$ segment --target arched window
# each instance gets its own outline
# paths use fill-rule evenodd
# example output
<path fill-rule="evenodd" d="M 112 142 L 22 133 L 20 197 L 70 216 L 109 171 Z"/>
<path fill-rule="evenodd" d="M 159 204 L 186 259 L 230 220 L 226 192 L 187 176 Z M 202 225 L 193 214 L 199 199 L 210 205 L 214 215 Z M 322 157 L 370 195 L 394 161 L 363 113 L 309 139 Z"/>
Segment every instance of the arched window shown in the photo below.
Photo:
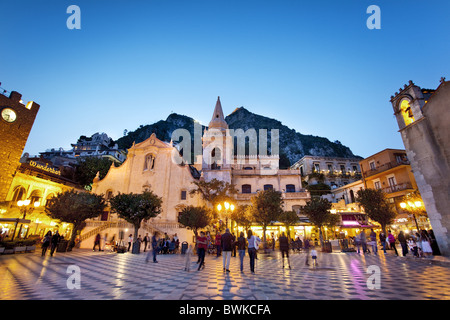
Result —
<path fill-rule="evenodd" d="M 410 105 L 409 101 L 405 99 L 406 100 L 402 100 L 400 106 L 400 110 L 404 120 L 405 124 L 405 126 L 407 126 L 413 122 L 415 121 Z"/>
<path fill-rule="evenodd" d="M 264 185 L 264 190 L 273 190 L 273 185 L 271 184 L 268 184 Z"/>
<path fill-rule="evenodd" d="M 24 187 L 20 186 L 18 186 L 14 191 L 12 199 L 13 202 L 16 202 L 20 200 L 24 200 L 26 196 L 26 191 Z"/>
<path fill-rule="evenodd" d="M 107 201 L 111 199 L 113 195 L 113 191 L 111 190 L 107 190 L 106 193 L 105 197 Z"/>
<path fill-rule="evenodd" d="M 146 171 L 148 170 L 152 170 L 154 169 L 155 161 L 155 157 L 153 154 L 149 154 L 145 156 L 144 169 L 142 170 Z"/>
<path fill-rule="evenodd" d="M 251 185 L 247 184 L 243 184 L 245 185 L 242 185 L 242 193 L 251 193 Z"/>
<path fill-rule="evenodd" d="M 53 200 L 54 202 L 54 195 L 52 192 L 51 194 L 47 195 L 45 202 L 45 206 L 47 206 L 51 204 L 52 202 Z"/>
<path fill-rule="evenodd" d="M 42 194 L 40 190 L 33 190 L 31 194 L 29 199 L 31 200 L 31 204 L 35 203 L 36 202 L 40 202 L 42 198 Z"/>

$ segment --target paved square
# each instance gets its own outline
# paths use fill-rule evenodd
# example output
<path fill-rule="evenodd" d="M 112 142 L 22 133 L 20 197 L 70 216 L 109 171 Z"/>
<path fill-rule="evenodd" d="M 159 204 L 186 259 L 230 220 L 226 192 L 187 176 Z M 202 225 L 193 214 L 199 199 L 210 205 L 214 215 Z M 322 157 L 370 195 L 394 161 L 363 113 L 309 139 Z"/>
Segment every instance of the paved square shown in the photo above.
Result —
<path fill-rule="evenodd" d="M 283 300 L 310 299 L 345 300 L 357 299 L 368 300 L 417 299 L 422 300 L 433 299 L 446 300 L 450 299 L 450 268 L 410 258 L 396 257 L 391 252 L 377 256 L 370 254 L 365 256 L 354 253 L 319 253 L 319 266 L 315 268 L 305 265 L 305 253 L 291 254 L 291 269 L 282 269 L 281 256 L 278 251 L 258 255 L 255 274 L 249 273 L 249 260 L 247 254 L 244 261 L 244 273 L 239 272 L 239 258 L 232 257 L 230 267 L 231 273 L 224 273 L 222 267 L 222 259 L 211 255 L 206 255 L 206 268 L 197 272 L 196 256 L 192 257 L 190 272 L 184 271 L 185 255 L 158 255 L 159 263 L 145 262 L 146 253 L 136 254 L 119 254 L 107 252 L 95 252 L 79 249 L 75 251 L 63 253 L 56 252 L 54 256 L 40 257 L 40 252 L 0 256 L 0 299 L 5 300 L 57 299 L 62 300 L 108 300 L 112 299 L 137 300 L 145 299 L 168 300 Z M 67 269 L 72 266 L 80 267 L 80 289 L 70 288 L 72 272 Z M 379 289 L 367 286 L 374 283 L 370 277 L 376 275 L 371 268 L 379 273 Z"/>

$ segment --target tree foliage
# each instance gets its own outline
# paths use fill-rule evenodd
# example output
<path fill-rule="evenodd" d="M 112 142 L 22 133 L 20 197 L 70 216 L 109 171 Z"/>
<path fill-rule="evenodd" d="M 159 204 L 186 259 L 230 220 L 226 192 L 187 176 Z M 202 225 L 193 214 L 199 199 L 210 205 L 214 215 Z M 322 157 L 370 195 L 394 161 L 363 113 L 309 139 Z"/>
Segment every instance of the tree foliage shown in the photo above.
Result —
<path fill-rule="evenodd" d="M 392 223 L 396 215 L 396 213 L 391 206 L 387 200 L 383 191 L 379 189 L 362 189 L 357 192 L 357 196 L 356 201 L 359 205 L 363 207 L 365 212 L 369 218 L 379 223 L 380 223 L 384 233 L 386 234 L 386 226 Z"/>
<path fill-rule="evenodd" d="M 103 195 L 98 195 L 85 192 L 79 192 L 72 190 L 67 192 L 61 193 L 54 197 L 45 208 L 46 213 L 53 219 L 59 219 L 60 221 L 73 224 L 73 230 L 69 245 L 70 249 L 74 246 L 74 242 L 78 231 L 82 230 L 85 224 L 85 220 L 97 217 L 103 212 L 106 207 L 106 203 L 104 199 Z"/>
<path fill-rule="evenodd" d="M 182 209 L 179 215 L 178 220 L 179 223 L 193 230 L 194 234 L 197 235 L 198 229 L 204 228 L 210 224 L 212 218 L 212 214 L 211 210 L 204 206 L 187 206 Z"/>
<path fill-rule="evenodd" d="M 74 175 L 75 181 L 85 188 L 85 189 L 90 190 L 94 179 L 96 176 L 97 172 L 99 172 L 99 178 L 102 179 L 105 177 L 114 161 L 105 158 L 87 157 L 86 159 L 80 160 L 78 164 Z"/>
<path fill-rule="evenodd" d="M 253 220 L 253 218 L 250 211 L 250 206 L 248 205 L 238 205 L 236 209 L 231 213 L 230 218 L 245 229 L 248 230 L 252 224 Z"/>
<path fill-rule="evenodd" d="M 237 194 L 237 190 L 233 184 L 215 179 L 210 180 L 212 181 L 207 182 L 203 180 L 195 181 L 193 182 L 197 188 L 190 191 L 190 194 L 200 194 L 204 200 L 210 203 L 215 207 L 219 202 L 230 201 L 234 201 L 233 195 Z"/>
<path fill-rule="evenodd" d="M 279 219 L 277 220 L 279 221 L 282 223 L 283 223 L 287 230 L 288 236 L 289 237 L 290 237 L 289 228 L 294 225 L 298 223 L 300 220 L 298 214 L 294 211 L 283 211 L 280 215 Z"/>
<path fill-rule="evenodd" d="M 158 196 L 151 191 L 145 191 L 141 194 L 127 193 L 120 193 L 109 200 L 112 211 L 117 213 L 122 218 L 134 225 L 134 238 L 137 238 L 139 229 L 142 221 L 155 217 L 160 214 L 162 210 L 161 206 L 163 201 L 161 197 Z"/>
<path fill-rule="evenodd" d="M 266 232 L 267 226 L 278 220 L 283 211 L 282 207 L 284 202 L 282 198 L 281 192 L 271 189 L 260 191 L 257 194 L 257 195 L 251 198 L 251 204 L 250 211 L 251 215 L 255 222 L 263 226 L 263 237 L 265 242 L 266 236 Z"/>
<path fill-rule="evenodd" d="M 334 220 L 333 216 L 330 212 L 332 205 L 327 199 L 319 198 L 312 198 L 310 202 L 309 200 L 304 207 L 303 205 L 302 211 L 308 218 L 310 222 L 314 225 L 319 228 L 319 232 L 321 245 L 323 245 L 323 241 L 322 228 L 323 226 L 328 224 Z"/>

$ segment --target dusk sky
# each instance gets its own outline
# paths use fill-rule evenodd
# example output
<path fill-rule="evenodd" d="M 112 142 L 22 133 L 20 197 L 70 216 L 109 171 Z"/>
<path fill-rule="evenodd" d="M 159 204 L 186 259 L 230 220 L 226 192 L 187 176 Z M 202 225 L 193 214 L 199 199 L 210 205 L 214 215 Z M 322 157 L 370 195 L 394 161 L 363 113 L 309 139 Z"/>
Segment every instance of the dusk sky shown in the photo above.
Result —
<path fill-rule="evenodd" d="M 217 97 L 220 96 L 225 116 L 241 105 L 255 113 L 275 119 L 303 134 L 310 134 L 341 141 L 357 155 L 367 157 L 386 148 L 404 148 L 389 98 L 410 80 L 422 88 L 436 89 L 442 76 L 450 79 L 450 1 L 396 0 L 265 1 L 241 0 L 158 0 L 101 0 L 43 1 L 1 0 L 0 13 L 1 41 L 0 60 L 0 80 L 2 89 L 21 93 L 25 102 L 33 100 L 41 106 L 24 151 L 36 156 L 47 149 L 61 147 L 67 150 L 81 136 L 104 132 L 114 139 L 121 138 L 125 129 L 130 131 L 166 118 L 172 112 L 187 115 L 207 125 L 211 118 Z M 365 12 L 370 5 L 377 5 L 381 10 L 381 30 L 369 30 L 365 22 L 371 15 Z M 78 5 L 81 10 L 81 30 L 68 30 L 66 22 L 70 15 L 66 11 L 70 5 Z"/>

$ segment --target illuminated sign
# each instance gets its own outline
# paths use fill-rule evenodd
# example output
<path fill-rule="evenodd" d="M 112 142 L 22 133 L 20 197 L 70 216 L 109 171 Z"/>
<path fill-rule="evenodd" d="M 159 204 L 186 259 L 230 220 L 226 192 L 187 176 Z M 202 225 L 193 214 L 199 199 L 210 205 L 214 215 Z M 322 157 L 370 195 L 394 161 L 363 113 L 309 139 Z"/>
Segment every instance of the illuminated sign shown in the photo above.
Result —
<path fill-rule="evenodd" d="M 30 161 L 29 164 L 31 166 L 45 171 L 51 173 L 58 175 L 62 175 L 61 174 L 60 170 L 56 169 L 52 167 L 49 167 L 48 164 L 43 165 L 43 164 L 34 161 Z"/>

